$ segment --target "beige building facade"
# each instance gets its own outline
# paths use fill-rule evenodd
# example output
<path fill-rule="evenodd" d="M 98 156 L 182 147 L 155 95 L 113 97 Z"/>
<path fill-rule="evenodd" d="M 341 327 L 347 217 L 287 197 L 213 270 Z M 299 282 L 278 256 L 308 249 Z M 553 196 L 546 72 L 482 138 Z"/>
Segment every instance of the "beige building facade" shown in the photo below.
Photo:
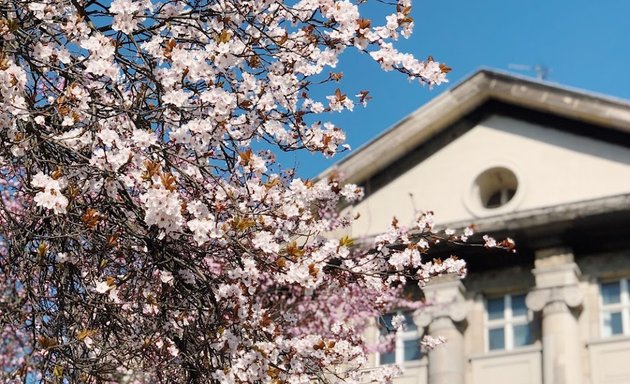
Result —
<path fill-rule="evenodd" d="M 400 384 L 617 384 L 630 383 L 630 103 L 484 69 L 450 89 L 335 166 L 335 170 L 366 189 L 365 200 L 345 209 L 360 217 L 347 234 L 356 239 L 368 239 L 382 232 L 395 216 L 401 224 L 411 224 L 419 211 L 434 210 L 438 227 L 459 229 L 474 224 L 478 233 L 486 233 L 498 238 L 510 236 L 517 242 L 516 254 L 470 247 L 437 248 L 430 258 L 455 253 L 468 260 L 469 276 L 462 281 L 446 277 L 435 280 L 423 290 L 424 297 L 433 304 L 428 310 L 414 313 L 402 311 L 409 319 L 408 329 L 397 336 L 395 350 L 374 357 L 374 364 L 398 363 L 405 368 Z M 449 342 L 427 353 L 417 351 L 419 338 L 426 334 L 445 337 Z"/>

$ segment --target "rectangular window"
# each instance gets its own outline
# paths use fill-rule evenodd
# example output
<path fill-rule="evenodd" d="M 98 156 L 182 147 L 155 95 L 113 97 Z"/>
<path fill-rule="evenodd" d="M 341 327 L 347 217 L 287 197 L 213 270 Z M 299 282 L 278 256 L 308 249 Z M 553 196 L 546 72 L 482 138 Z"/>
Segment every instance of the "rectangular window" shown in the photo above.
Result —
<path fill-rule="evenodd" d="M 525 294 L 507 295 L 502 297 L 486 299 L 486 324 L 487 350 L 491 351 L 496 350 L 510 350 L 529 345 L 533 343 L 532 325 L 532 313 L 527 308 L 525 302 Z"/>
<path fill-rule="evenodd" d="M 618 281 L 602 283 L 600 285 L 601 309 L 601 315 L 602 337 L 608 337 L 618 335 L 626 335 L 630 334 L 630 285 L 627 278 Z"/>
<path fill-rule="evenodd" d="M 378 325 L 381 336 L 395 335 L 395 341 L 391 351 L 379 353 L 377 356 L 378 364 L 382 365 L 391 364 L 395 364 L 402 365 L 407 362 L 420 360 L 422 356 L 420 348 L 420 336 L 417 327 L 412 318 L 412 311 L 397 311 L 397 312 L 384 315 L 378 319 Z M 396 332 L 392 324 L 392 320 L 395 315 L 403 315 L 405 320 L 405 324 L 402 330 Z"/>

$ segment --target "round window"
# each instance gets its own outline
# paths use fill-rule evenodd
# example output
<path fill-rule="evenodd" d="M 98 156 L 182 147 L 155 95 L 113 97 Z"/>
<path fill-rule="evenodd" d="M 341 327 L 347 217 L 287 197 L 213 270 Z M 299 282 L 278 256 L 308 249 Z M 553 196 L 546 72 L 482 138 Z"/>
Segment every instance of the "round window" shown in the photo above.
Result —
<path fill-rule="evenodd" d="M 480 203 L 483 208 L 492 209 L 500 207 L 508 203 L 515 196 L 518 186 L 518 181 L 516 175 L 509 169 L 502 167 L 494 167 L 483 172 L 476 178 L 474 187 Z"/>

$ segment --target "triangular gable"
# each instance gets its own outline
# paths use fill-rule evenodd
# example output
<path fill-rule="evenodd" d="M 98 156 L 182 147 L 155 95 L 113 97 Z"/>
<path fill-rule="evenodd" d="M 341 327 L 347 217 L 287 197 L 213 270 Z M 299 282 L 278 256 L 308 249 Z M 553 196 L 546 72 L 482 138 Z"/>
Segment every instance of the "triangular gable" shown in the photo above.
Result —
<path fill-rule="evenodd" d="M 403 223 L 411 222 L 415 211 L 429 209 L 436 211 L 438 222 L 443 223 L 474 221 L 487 217 L 630 193 L 630 106 L 623 102 L 488 71 L 481 71 L 419 110 L 334 167 L 352 181 L 364 185 L 367 193 L 366 199 L 352 209 L 361 216 L 352 228 L 352 236 L 357 237 L 381 233 L 394 215 Z M 484 202 L 480 202 L 478 176 L 490 168 L 508 169 L 519 181 L 514 195 L 507 204 L 491 209 L 483 207 Z M 506 175 L 500 173 L 491 177 L 500 178 Z"/>

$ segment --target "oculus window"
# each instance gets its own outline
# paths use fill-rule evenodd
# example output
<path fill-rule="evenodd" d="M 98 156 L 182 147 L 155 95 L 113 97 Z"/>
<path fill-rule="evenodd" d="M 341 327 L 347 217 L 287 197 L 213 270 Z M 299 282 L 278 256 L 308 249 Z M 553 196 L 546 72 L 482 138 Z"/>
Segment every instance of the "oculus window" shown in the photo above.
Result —
<path fill-rule="evenodd" d="M 487 170 L 480 174 L 475 180 L 474 187 L 480 203 L 485 209 L 493 209 L 498 208 L 510 202 L 516 193 L 518 186 L 518 181 L 516 176 L 510 169 L 503 167 L 495 167 Z"/>

